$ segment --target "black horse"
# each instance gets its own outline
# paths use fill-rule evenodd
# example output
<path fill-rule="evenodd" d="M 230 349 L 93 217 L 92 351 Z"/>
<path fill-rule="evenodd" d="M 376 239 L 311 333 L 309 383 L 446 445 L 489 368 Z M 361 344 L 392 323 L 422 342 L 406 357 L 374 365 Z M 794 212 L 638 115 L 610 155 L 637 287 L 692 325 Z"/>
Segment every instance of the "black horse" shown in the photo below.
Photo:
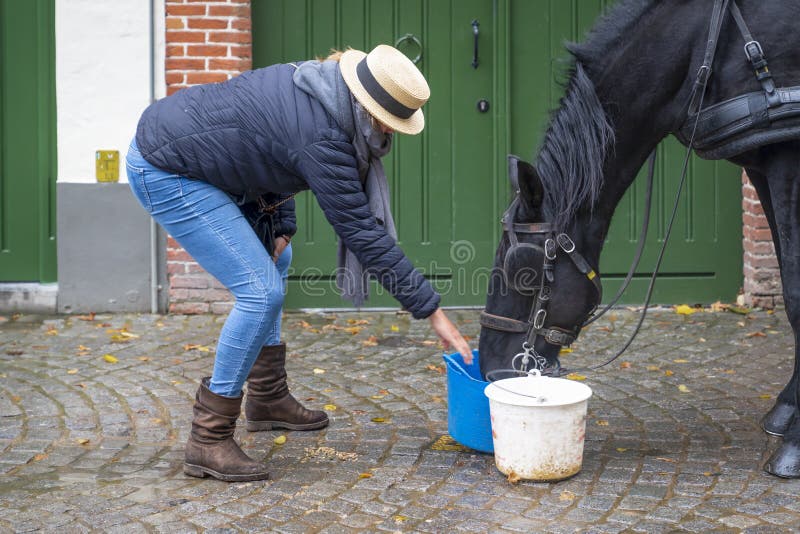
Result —
<path fill-rule="evenodd" d="M 480 336 L 481 369 L 484 375 L 492 370 L 511 367 L 513 356 L 524 352 L 552 371 L 558 370 L 559 346 L 570 343 L 599 302 L 599 257 L 615 208 L 655 146 L 668 135 L 675 134 L 687 145 L 696 125 L 695 149 L 704 158 L 729 160 L 745 169 L 760 198 L 771 229 L 780 264 L 786 310 L 797 341 L 800 324 L 800 87 L 779 89 L 800 84 L 800 0 L 765 2 L 761 0 L 623 0 L 595 26 L 583 43 L 567 46 L 575 60 L 563 99 L 553 116 L 533 166 L 513 159 L 512 174 L 518 174 L 518 194 L 506 214 L 503 237 L 496 254 Z M 800 353 L 796 348 L 794 374 L 761 424 L 766 432 L 783 436 L 783 443 L 764 466 L 768 472 L 784 477 L 800 478 Z M 712 109 L 712 116 L 707 115 L 710 106 L 747 95 Z M 704 110 L 695 125 L 699 104 Z"/>

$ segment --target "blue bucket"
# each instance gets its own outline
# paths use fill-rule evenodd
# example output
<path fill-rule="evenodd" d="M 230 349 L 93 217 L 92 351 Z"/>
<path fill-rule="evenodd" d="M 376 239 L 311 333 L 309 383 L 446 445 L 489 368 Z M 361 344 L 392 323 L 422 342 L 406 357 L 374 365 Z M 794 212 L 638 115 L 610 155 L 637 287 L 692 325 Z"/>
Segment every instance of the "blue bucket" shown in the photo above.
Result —
<path fill-rule="evenodd" d="M 482 377 L 480 371 L 478 350 L 473 350 L 473 364 L 467 366 L 459 353 L 447 354 L 443 355 L 447 370 L 448 400 L 448 427 L 450 436 L 463 445 L 478 451 L 490 453 L 494 452 L 488 398 L 484 395 L 484 390 L 488 384 Z"/>

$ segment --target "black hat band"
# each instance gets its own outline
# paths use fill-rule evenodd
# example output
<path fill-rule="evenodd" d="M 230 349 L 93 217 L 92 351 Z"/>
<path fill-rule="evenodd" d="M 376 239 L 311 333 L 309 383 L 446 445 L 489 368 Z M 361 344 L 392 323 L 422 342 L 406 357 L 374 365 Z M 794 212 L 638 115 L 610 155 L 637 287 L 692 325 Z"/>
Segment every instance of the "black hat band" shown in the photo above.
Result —
<path fill-rule="evenodd" d="M 394 115 L 402 119 L 408 119 L 418 110 L 407 107 L 397 100 L 380 85 L 371 72 L 367 64 L 366 57 L 357 64 L 356 73 L 359 80 L 366 91 L 375 101 L 385 109 Z"/>

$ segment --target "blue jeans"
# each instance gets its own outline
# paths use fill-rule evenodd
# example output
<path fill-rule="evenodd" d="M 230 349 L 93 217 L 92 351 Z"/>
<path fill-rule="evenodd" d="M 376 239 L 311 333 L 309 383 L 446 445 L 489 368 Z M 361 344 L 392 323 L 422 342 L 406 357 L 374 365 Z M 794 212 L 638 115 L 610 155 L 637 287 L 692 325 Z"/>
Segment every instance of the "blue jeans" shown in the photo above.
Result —
<path fill-rule="evenodd" d="M 142 156 L 133 140 L 126 158 L 127 175 L 133 194 L 156 221 L 209 273 L 231 291 L 235 298 L 235 304 L 220 333 L 209 390 L 221 396 L 237 397 L 262 346 L 279 344 L 281 315 L 287 276 L 292 254 L 291 246 L 287 246 L 276 263 L 271 258 L 234 201 L 225 192 L 208 183 L 163 171 L 150 164 Z"/>

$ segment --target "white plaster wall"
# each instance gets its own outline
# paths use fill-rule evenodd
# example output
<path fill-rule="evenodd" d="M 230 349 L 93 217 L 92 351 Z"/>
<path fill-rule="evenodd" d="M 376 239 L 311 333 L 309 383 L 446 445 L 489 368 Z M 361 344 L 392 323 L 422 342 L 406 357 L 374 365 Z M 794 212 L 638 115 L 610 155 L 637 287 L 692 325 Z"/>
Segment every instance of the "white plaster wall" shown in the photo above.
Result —
<path fill-rule="evenodd" d="M 120 181 L 127 181 L 124 168 L 124 157 L 141 113 L 150 102 L 151 92 L 150 0 L 56 0 L 56 66 L 58 182 L 95 182 L 95 150 L 120 150 Z M 159 98 L 165 95 L 164 68 L 164 0 L 152 0 L 155 43 L 155 97 Z"/>

